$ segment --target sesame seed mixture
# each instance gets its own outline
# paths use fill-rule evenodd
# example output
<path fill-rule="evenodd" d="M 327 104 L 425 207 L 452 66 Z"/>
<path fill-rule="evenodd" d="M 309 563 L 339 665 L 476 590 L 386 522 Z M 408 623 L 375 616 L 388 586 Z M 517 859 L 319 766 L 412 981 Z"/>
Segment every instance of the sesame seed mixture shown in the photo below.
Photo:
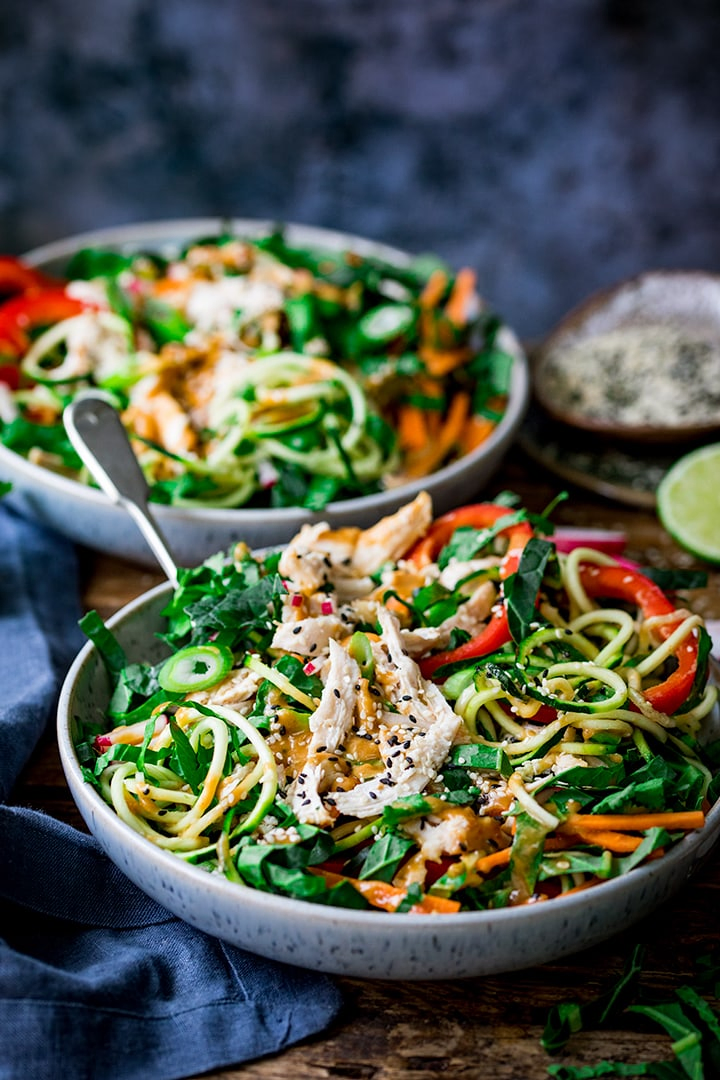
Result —
<path fill-rule="evenodd" d="M 552 403 L 553 413 L 625 426 L 669 428 L 720 423 L 720 337 L 714 332 L 690 331 L 659 324 L 624 327 L 558 345 L 542 357 L 537 376 L 543 399 Z"/>

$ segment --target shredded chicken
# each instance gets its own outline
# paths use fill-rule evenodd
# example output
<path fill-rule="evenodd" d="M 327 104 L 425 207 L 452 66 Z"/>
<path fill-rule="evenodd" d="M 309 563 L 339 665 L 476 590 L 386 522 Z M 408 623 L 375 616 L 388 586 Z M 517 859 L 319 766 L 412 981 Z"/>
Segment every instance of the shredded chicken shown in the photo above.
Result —
<path fill-rule="evenodd" d="M 408 795 L 420 793 L 437 774 L 452 744 L 461 722 L 436 685 L 424 679 L 414 661 L 404 654 L 398 621 L 388 610 L 378 606 L 377 614 L 382 632 L 381 642 L 373 643 L 377 679 L 398 713 L 384 713 L 383 718 L 390 717 L 393 723 L 383 725 L 379 732 L 380 752 L 387 768 L 383 774 L 359 784 L 349 792 L 338 792 L 334 797 L 339 812 L 362 818 L 376 814 L 382 807 Z"/>
<path fill-rule="evenodd" d="M 300 821 L 310 824 L 321 825 L 331 824 L 334 816 L 324 804 L 320 795 L 325 766 L 319 755 L 338 749 L 353 725 L 357 693 L 355 688 L 360 678 L 360 669 L 353 659 L 336 641 L 330 640 L 330 660 L 327 678 L 318 707 L 310 717 L 309 724 L 311 735 L 306 762 L 288 791 L 290 805 Z"/>
<path fill-rule="evenodd" d="M 394 514 L 381 519 L 378 523 L 363 532 L 358 539 L 353 558 L 353 566 L 358 575 L 370 575 L 377 571 L 385 562 L 396 561 L 410 549 L 412 545 L 426 533 L 432 520 L 432 503 L 429 494 L 423 491 L 410 503 L 403 507 Z"/>
<path fill-rule="evenodd" d="M 293 582 L 294 588 L 306 595 L 311 594 L 323 587 L 332 586 L 341 601 L 366 595 L 374 588 L 370 575 L 381 568 L 385 562 L 396 559 L 427 531 L 432 515 L 431 497 L 424 491 L 412 502 L 368 529 L 346 528 L 331 530 L 325 522 L 304 526 L 283 552 L 279 565 L 279 574 Z"/>
<path fill-rule="evenodd" d="M 331 640 L 340 638 L 348 634 L 348 627 L 337 614 L 316 616 L 291 622 L 284 622 L 279 625 L 274 635 L 271 646 L 272 648 L 315 658 L 319 658 L 327 653 Z"/>
<path fill-rule="evenodd" d="M 219 684 L 205 691 L 193 691 L 191 695 L 193 701 L 210 706 L 217 705 L 230 707 L 245 715 L 250 713 L 262 678 L 249 668 L 243 667 L 231 671 Z"/>
<path fill-rule="evenodd" d="M 179 403 L 165 387 L 162 376 L 158 374 L 149 374 L 142 379 L 130 390 L 130 404 L 123 417 L 124 421 L 142 438 L 158 443 L 172 453 L 182 455 L 194 451 L 197 445 L 197 436 L 190 423 L 187 415 Z"/>

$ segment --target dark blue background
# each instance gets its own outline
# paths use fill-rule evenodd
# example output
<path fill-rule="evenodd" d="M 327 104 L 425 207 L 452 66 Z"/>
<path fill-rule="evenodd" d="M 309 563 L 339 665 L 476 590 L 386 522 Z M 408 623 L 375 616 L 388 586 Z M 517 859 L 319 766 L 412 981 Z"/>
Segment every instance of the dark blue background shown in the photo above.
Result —
<path fill-rule="evenodd" d="M 720 5 L 714 0 L 258 0 L 2 0 L 0 36 L 0 248 L 16 252 L 80 230 L 145 219 L 224 214 L 302 221 L 363 233 L 414 250 L 435 250 L 455 263 L 477 267 L 482 290 L 524 336 L 538 336 L 588 291 L 651 266 L 719 268 L 720 257 Z"/>

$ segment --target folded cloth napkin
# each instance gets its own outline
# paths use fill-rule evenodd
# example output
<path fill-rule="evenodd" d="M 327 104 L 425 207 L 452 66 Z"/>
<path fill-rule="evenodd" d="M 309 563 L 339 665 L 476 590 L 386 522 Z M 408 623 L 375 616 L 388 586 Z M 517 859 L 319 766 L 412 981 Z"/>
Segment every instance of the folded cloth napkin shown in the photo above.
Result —
<path fill-rule="evenodd" d="M 329 978 L 250 955 L 191 928 L 140 892 L 105 856 L 92 838 L 37 811 L 6 804 L 18 775 L 50 720 L 62 677 L 82 643 L 75 552 L 72 544 L 1 507 L 0 512 L 0 895 L 0 1080 L 57 1080 L 58 1075 L 75 1079 L 173 1080 L 270 1054 L 325 1028 L 341 1007 L 340 993 Z"/>

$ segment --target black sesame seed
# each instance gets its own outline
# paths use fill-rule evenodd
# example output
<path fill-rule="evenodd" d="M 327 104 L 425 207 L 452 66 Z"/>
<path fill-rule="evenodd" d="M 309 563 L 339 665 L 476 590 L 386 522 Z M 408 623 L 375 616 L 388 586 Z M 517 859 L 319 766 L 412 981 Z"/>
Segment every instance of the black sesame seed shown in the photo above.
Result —
<path fill-rule="evenodd" d="M 319 746 L 316 751 L 317 753 L 321 753 L 326 751 L 327 750 L 327 746 L 323 745 L 324 746 Z"/>
<path fill-rule="evenodd" d="M 407 739 L 403 744 L 403 748 L 406 749 L 410 748 L 411 744 L 411 740 Z"/>
<path fill-rule="evenodd" d="M 374 792 L 370 791 L 368 794 L 371 799 L 376 800 L 377 798 L 377 794 Z"/>
<path fill-rule="evenodd" d="M 292 632 L 295 636 L 296 635 L 302 632 L 302 625 L 297 625 L 297 626 L 293 628 Z"/>
<path fill-rule="evenodd" d="M 412 696 L 408 694 L 402 696 L 401 700 L 404 701 L 408 701 L 412 700 Z"/>
<path fill-rule="evenodd" d="M 334 688 L 334 694 L 338 700 L 341 696 L 340 692 L 338 688 Z"/>
<path fill-rule="evenodd" d="M 317 647 L 317 643 L 313 643 L 310 648 L 310 653 L 312 653 L 316 651 Z"/>

